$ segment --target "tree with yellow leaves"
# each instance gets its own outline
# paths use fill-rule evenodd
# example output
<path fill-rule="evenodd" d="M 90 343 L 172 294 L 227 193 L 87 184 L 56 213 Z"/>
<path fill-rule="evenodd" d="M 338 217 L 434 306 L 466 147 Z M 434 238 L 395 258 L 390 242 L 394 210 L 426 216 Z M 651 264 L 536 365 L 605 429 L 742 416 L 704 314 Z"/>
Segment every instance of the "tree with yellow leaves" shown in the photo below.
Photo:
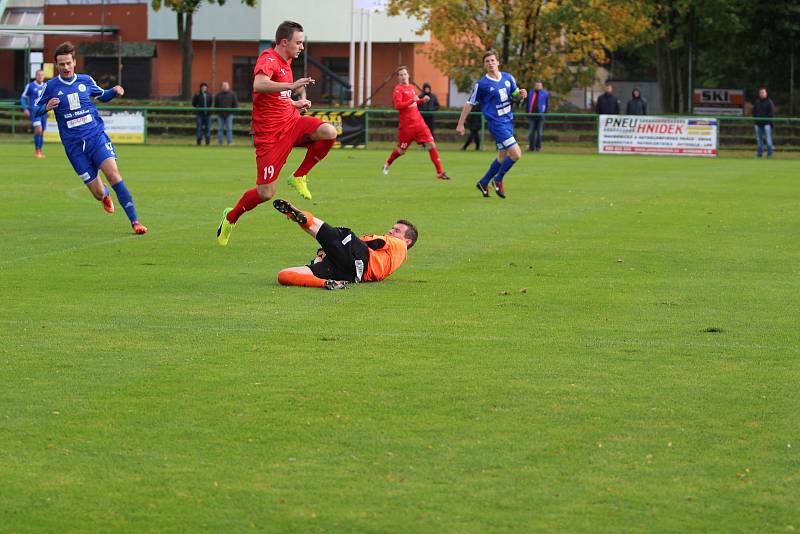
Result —
<path fill-rule="evenodd" d="M 429 53 L 434 64 L 454 78 L 461 89 L 466 90 L 482 72 L 481 56 L 486 49 L 495 48 L 499 51 L 502 70 L 513 72 L 522 86 L 530 85 L 536 80 L 544 80 L 556 93 L 565 94 L 572 88 L 592 84 L 598 66 L 608 64 L 610 52 L 623 45 L 652 40 L 652 17 L 650 3 L 634 0 L 390 0 L 389 13 L 394 15 L 405 14 L 425 21 L 420 31 L 430 31 L 440 43 Z"/>

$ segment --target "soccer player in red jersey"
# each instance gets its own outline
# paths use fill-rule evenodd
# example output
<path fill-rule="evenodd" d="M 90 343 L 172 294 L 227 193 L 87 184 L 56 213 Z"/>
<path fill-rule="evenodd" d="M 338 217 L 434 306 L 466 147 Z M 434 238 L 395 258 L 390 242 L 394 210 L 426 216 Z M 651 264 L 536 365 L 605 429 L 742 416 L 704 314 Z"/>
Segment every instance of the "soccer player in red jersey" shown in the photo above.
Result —
<path fill-rule="evenodd" d="M 393 92 L 393 105 L 399 111 L 398 126 L 398 144 L 384 164 L 383 173 L 388 174 L 390 166 L 395 160 L 406 152 L 410 144 L 414 141 L 423 146 L 429 151 L 429 155 L 436 169 L 436 178 L 442 180 L 449 180 L 450 178 L 443 170 L 439 154 L 433 137 L 428 127 L 425 123 L 418 109 L 418 104 L 429 101 L 430 97 L 426 96 L 418 100 L 415 87 L 409 83 L 410 77 L 407 67 L 402 66 L 397 69 L 398 83 Z"/>
<path fill-rule="evenodd" d="M 302 26 L 296 22 L 285 21 L 277 28 L 274 47 L 261 53 L 254 68 L 252 125 L 256 154 L 257 172 L 256 187 L 246 191 L 235 206 L 224 211 L 222 220 L 217 230 L 217 240 L 220 245 L 227 245 L 231 233 L 240 216 L 273 197 L 276 191 L 277 178 L 293 147 L 308 147 L 305 158 L 288 182 L 303 198 L 312 199 L 307 184 L 307 175 L 317 162 L 325 157 L 335 142 L 338 133 L 334 126 L 315 117 L 300 115 L 299 111 L 308 109 L 312 103 L 304 98 L 292 101 L 292 92 L 315 82 L 312 78 L 293 79 L 291 63 L 304 49 L 304 35 Z"/>

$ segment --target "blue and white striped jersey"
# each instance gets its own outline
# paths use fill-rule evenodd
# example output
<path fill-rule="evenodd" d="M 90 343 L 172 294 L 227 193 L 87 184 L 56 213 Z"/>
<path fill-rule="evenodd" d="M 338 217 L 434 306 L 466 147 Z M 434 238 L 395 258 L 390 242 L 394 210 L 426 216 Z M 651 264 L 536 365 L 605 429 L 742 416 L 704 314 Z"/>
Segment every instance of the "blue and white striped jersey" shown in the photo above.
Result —
<path fill-rule="evenodd" d="M 83 74 L 75 74 L 71 79 L 65 80 L 60 75 L 48 81 L 39 97 L 35 102 L 36 106 L 45 105 L 52 98 L 58 98 L 60 102 L 57 107 L 53 110 L 57 121 L 59 133 L 62 141 L 65 145 L 77 142 L 104 133 L 104 123 L 97 111 L 92 97 L 97 98 L 103 96 L 102 101 L 109 101 L 116 94 L 111 90 L 104 90 L 97 85 L 91 76 Z"/>
<path fill-rule="evenodd" d="M 483 114 L 490 123 L 504 123 L 513 121 L 512 104 L 512 94 L 516 92 L 518 87 L 514 78 L 510 73 L 500 72 L 500 79 L 493 79 L 486 73 L 475 85 L 467 101 L 472 105 L 481 104 Z"/>

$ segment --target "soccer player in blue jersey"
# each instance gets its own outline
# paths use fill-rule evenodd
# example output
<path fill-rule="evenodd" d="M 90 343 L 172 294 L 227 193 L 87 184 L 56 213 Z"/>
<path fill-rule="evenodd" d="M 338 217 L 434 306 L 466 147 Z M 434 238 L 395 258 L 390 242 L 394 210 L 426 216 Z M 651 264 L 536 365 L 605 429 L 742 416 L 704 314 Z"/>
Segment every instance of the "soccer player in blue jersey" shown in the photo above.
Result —
<path fill-rule="evenodd" d="M 35 79 L 26 85 L 20 99 L 24 115 L 32 121 L 33 137 L 35 149 L 35 156 L 40 159 L 45 157 L 42 152 L 43 144 L 43 133 L 47 125 L 47 114 L 40 117 L 33 117 L 34 104 L 41 94 L 45 87 L 43 70 L 40 69 L 35 72 Z"/>
<path fill-rule="evenodd" d="M 102 202 L 105 212 L 114 213 L 114 205 L 108 189 L 100 179 L 98 171 L 102 170 L 127 215 L 135 234 L 145 234 L 148 229 L 139 222 L 133 199 L 124 182 L 117 167 L 114 146 L 104 130 L 104 124 L 91 97 L 103 102 L 108 102 L 116 96 L 122 96 L 125 90 L 119 85 L 107 90 L 101 89 L 89 75 L 75 74 L 75 47 L 69 42 L 64 42 L 57 48 L 54 55 L 59 75 L 46 83 L 43 91 L 36 101 L 33 116 L 38 118 L 50 110 L 54 110 L 61 140 L 68 158 L 74 169 L 97 200 Z"/>
<path fill-rule="evenodd" d="M 499 62 L 497 52 L 489 49 L 482 57 L 486 73 L 475 85 L 471 94 L 461 113 L 456 129 L 461 136 L 465 133 L 464 122 L 475 104 L 480 103 L 490 131 L 496 143 L 498 155 L 484 176 L 476 185 L 484 197 L 489 197 L 488 187 L 490 182 L 499 198 L 505 198 L 504 177 L 511 168 L 523 155 L 514 133 L 512 106 L 512 99 L 527 99 L 527 90 L 518 87 L 513 76 L 499 70 Z"/>

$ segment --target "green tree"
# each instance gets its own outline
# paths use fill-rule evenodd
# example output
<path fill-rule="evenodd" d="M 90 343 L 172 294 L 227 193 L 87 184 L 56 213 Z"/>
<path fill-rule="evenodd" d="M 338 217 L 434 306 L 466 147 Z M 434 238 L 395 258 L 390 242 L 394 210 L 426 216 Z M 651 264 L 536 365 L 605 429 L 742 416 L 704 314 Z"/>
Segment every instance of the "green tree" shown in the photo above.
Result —
<path fill-rule="evenodd" d="M 752 97 L 760 85 L 766 85 L 788 102 L 793 86 L 792 74 L 795 48 L 800 34 L 800 4 L 795 0 L 774 0 L 763 3 L 754 3 L 742 0 L 650 0 L 653 10 L 653 24 L 657 35 L 653 61 L 656 65 L 664 112 L 688 112 L 692 89 L 696 87 L 714 87 L 745 88 Z"/>
<path fill-rule="evenodd" d="M 163 5 L 174 11 L 177 16 L 177 32 L 182 54 L 182 70 L 181 95 L 184 100 L 192 98 L 192 73 L 193 53 L 192 38 L 193 16 L 201 6 L 204 0 L 151 0 L 151 4 L 154 10 L 158 11 Z M 258 0 L 242 0 L 242 3 L 252 7 L 256 4 Z M 207 0 L 208 3 L 225 4 L 225 0 Z"/>
<path fill-rule="evenodd" d="M 716 49 L 716 53 L 730 54 L 731 50 L 723 44 L 731 40 L 731 36 L 740 34 L 744 28 L 742 15 L 744 0 L 654 0 L 653 5 L 654 20 L 653 25 L 656 30 L 655 60 L 663 110 L 667 112 L 685 112 L 689 110 L 693 87 L 697 87 L 704 83 L 702 79 L 714 69 L 704 69 L 700 63 L 700 52 Z M 706 66 L 709 60 L 718 62 L 721 58 L 711 59 L 711 55 L 705 54 Z"/>
<path fill-rule="evenodd" d="M 521 84 L 528 85 L 538 79 L 544 80 L 556 94 L 565 94 L 574 87 L 593 83 L 597 67 L 608 63 L 609 52 L 623 45 L 647 41 L 652 37 L 651 26 L 654 20 L 652 5 L 635 0 L 408 0 L 391 0 L 388 13 L 395 15 L 403 13 L 425 21 L 420 31 L 431 31 L 438 43 L 430 53 L 434 64 L 454 78 L 463 91 L 482 73 L 481 55 L 487 48 L 496 48 L 500 54 L 501 68 L 513 73 Z"/>

